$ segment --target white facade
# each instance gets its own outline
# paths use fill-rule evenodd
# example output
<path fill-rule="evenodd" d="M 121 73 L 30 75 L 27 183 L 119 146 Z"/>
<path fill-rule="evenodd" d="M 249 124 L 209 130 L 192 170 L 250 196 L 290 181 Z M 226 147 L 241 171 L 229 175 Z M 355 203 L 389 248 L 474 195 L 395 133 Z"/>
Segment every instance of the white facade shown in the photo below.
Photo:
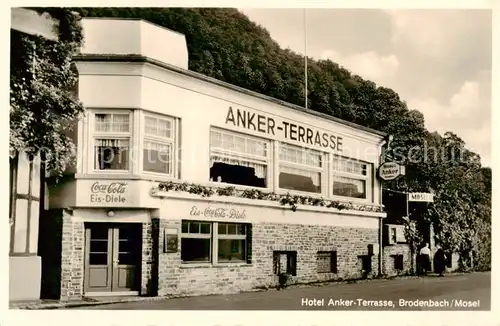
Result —
<path fill-rule="evenodd" d="M 149 192 L 144 189 L 150 187 L 150 180 L 158 181 L 179 180 L 207 185 L 221 185 L 216 182 L 210 182 L 210 130 L 222 131 L 226 136 L 242 135 L 266 144 L 267 151 L 261 162 L 266 168 L 267 191 L 286 193 L 289 189 L 279 189 L 278 172 L 285 163 L 279 159 L 279 146 L 284 143 L 319 152 L 322 167 L 304 167 L 320 174 L 322 192 L 315 194 L 327 198 L 366 204 L 380 205 L 380 185 L 375 173 L 384 139 L 380 134 L 372 133 L 281 105 L 247 91 L 243 93 L 232 87 L 202 80 L 196 74 L 175 69 L 174 65 L 185 66 L 180 57 L 185 54 L 185 44 L 177 54 L 169 40 L 176 34 L 142 21 L 84 19 L 86 42 L 81 54 L 109 54 L 112 49 L 118 54 L 137 54 L 172 65 L 163 67 L 147 62 L 124 62 L 82 61 L 77 63 L 80 74 L 79 96 L 87 110 L 86 116 L 78 125 L 78 155 L 76 196 L 69 191 L 64 191 L 65 201 L 59 196 L 51 196 L 51 207 L 86 206 L 96 206 L 83 194 L 90 190 L 93 180 L 138 180 L 129 183 L 130 191 L 134 196 L 129 203 L 114 203 L 110 206 L 137 207 L 159 207 L 150 202 Z M 145 172 L 142 152 L 149 136 L 145 133 L 145 121 L 149 116 L 166 120 L 171 128 L 169 138 L 157 139 L 159 143 L 171 146 L 173 156 L 170 169 L 167 173 Z M 95 169 L 94 145 L 103 137 L 126 140 L 130 149 L 130 161 L 126 169 L 99 171 Z M 335 175 L 364 179 L 367 185 L 366 198 L 362 199 L 334 196 L 330 185 Z M 127 132 L 96 133 L 96 114 L 126 114 L 130 125 Z M 334 172 L 333 157 L 344 157 L 368 163 L 365 177 Z M 153 51 L 143 44 L 150 30 L 167 37 L 165 43 L 157 42 L 159 50 Z M 123 38 L 130 31 L 137 31 L 137 45 L 134 37 Z M 162 55 L 168 50 L 172 59 Z M 252 116 L 253 123 L 244 123 Z M 114 34 L 113 38 L 103 38 L 109 35 Z"/>
<path fill-rule="evenodd" d="M 187 70 L 187 48 L 184 36 L 142 21 L 103 19 L 83 19 L 85 45 L 76 61 L 79 73 L 79 97 L 86 109 L 86 115 L 78 124 L 78 157 L 75 178 L 49 189 L 49 209 L 70 209 L 72 225 L 67 227 L 77 231 L 79 241 L 94 241 L 83 238 L 83 224 L 102 223 L 139 223 L 143 225 L 143 237 L 149 233 L 144 231 L 153 218 L 163 220 L 159 237 L 166 241 L 166 234 L 178 234 L 181 239 L 197 237 L 183 229 L 186 220 L 211 222 L 212 238 L 243 240 L 243 235 L 219 235 L 216 227 L 232 222 L 247 225 L 292 225 L 308 227 L 342 228 L 342 238 L 349 237 L 350 231 L 360 235 L 366 243 L 358 245 L 353 241 L 338 246 L 357 256 L 348 263 L 354 266 L 359 255 L 379 255 L 378 249 L 368 253 L 367 245 L 378 248 L 377 238 L 382 214 L 380 185 L 376 173 L 385 135 L 227 84 Z M 215 195 L 206 197 L 181 191 L 162 191 L 157 185 L 171 182 L 217 188 L 233 186 L 237 192 L 254 189 L 277 196 L 289 194 L 309 197 L 310 202 L 319 199 L 351 203 L 355 206 L 345 210 L 304 204 L 293 210 L 277 201 Z M 80 242 L 63 247 L 81 260 L 68 266 L 68 270 L 97 275 L 98 271 L 85 269 L 88 259 Z M 270 275 L 255 276 L 272 265 L 272 258 L 264 267 L 246 262 L 245 276 L 263 281 Z M 178 266 L 184 254 L 165 251 L 158 260 L 159 266 Z M 190 264 L 189 269 L 184 268 L 175 287 L 197 278 L 196 264 Z M 63 296 L 82 295 L 85 291 L 82 286 L 67 290 L 83 281 L 67 280 Z M 142 289 L 148 269 L 146 251 L 142 250 Z M 217 267 L 217 241 L 213 240 L 211 266 Z M 308 250 L 324 251 L 319 237 Z M 253 245 L 255 253 L 261 254 L 260 242 L 248 239 Z M 220 270 L 204 269 L 215 281 Z M 294 238 L 283 238 L 283 243 L 293 243 Z M 309 268 L 308 262 L 300 263 L 303 269 Z M 143 248 L 150 242 L 142 238 Z M 256 227 L 254 233 L 266 232 Z M 343 275 L 353 274 L 346 268 Z M 198 293 L 209 293 L 196 290 L 185 290 Z"/>

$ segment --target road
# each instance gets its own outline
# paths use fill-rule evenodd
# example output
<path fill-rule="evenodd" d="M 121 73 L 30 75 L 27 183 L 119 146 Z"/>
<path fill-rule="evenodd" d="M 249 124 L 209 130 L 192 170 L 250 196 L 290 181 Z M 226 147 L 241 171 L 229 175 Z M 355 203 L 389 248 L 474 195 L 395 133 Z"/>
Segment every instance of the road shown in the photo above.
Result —
<path fill-rule="evenodd" d="M 354 284 L 334 284 L 315 286 L 290 288 L 279 291 L 273 290 L 262 292 L 243 293 L 231 295 L 219 295 L 122 303 L 79 308 L 78 309 L 135 310 L 404 310 L 408 311 L 415 310 L 491 310 L 491 273 L 476 273 L 471 274 L 440 277 L 431 276 L 418 278 L 387 280 L 375 280 Z M 413 306 L 408 305 L 416 303 L 416 299 L 426 303 L 430 302 L 437 303 L 443 306 L 430 307 L 425 305 Z M 460 304 L 470 305 L 468 307 L 460 306 Z"/>

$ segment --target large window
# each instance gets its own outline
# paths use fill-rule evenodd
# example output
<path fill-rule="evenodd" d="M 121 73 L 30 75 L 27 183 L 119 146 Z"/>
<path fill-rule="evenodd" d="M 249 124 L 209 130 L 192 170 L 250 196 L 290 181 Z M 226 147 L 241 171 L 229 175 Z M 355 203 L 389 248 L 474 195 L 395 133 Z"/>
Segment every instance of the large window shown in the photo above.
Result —
<path fill-rule="evenodd" d="M 195 221 L 182 221 L 181 250 L 181 259 L 183 263 L 222 263 L 245 262 L 248 260 L 249 225 L 245 224 L 237 223 L 205 222 Z"/>
<path fill-rule="evenodd" d="M 184 262 L 211 262 L 211 249 L 212 227 L 212 223 L 202 222 L 187 222 L 183 221 L 182 224 L 181 251 L 181 260 Z"/>
<path fill-rule="evenodd" d="M 132 132 L 131 121 L 131 112 L 121 112 L 119 113 L 96 113 L 94 116 L 94 170 L 101 170 L 129 171 L 130 167 L 130 144 Z"/>
<path fill-rule="evenodd" d="M 322 193 L 322 186 L 321 182 L 323 169 L 323 155 L 321 152 L 281 143 L 279 150 L 279 188 L 314 193 Z"/>
<path fill-rule="evenodd" d="M 158 117 L 149 115 L 145 115 L 144 120 L 144 126 L 143 161 L 143 171 L 171 175 L 173 174 L 173 167 L 174 157 L 173 153 L 174 143 L 174 123 L 173 119 L 162 117 Z"/>
<path fill-rule="evenodd" d="M 261 139 L 240 134 L 220 130 L 216 129 L 212 129 L 210 133 L 210 180 L 214 182 L 220 182 L 238 185 L 250 186 L 263 188 L 268 187 L 269 149 L 269 142 Z"/>
<path fill-rule="evenodd" d="M 140 172 L 157 174 L 169 177 L 173 177 L 176 171 L 174 163 L 176 158 L 175 152 L 176 146 L 176 132 L 177 124 L 175 119 L 160 115 L 147 113 L 143 111 L 105 110 L 91 113 L 90 131 L 92 140 L 90 145 L 93 162 L 93 170 L 91 166 L 88 170 L 127 173 L 132 172 L 136 173 Z M 142 156 L 142 165 L 139 163 Z"/>
<path fill-rule="evenodd" d="M 333 157 L 332 162 L 333 175 L 332 179 L 333 183 L 332 194 L 336 196 L 364 199 L 368 199 L 368 191 L 371 186 L 371 165 L 361 162 L 344 158 L 337 157 Z"/>

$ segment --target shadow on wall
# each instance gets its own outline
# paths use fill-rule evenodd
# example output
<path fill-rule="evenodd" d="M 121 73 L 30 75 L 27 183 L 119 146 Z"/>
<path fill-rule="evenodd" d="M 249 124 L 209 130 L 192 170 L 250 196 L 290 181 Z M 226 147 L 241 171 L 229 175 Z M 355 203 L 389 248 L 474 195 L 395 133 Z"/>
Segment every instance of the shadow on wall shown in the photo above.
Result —
<path fill-rule="evenodd" d="M 152 247 L 151 268 L 146 285 L 146 292 L 142 295 L 149 296 L 158 296 L 159 276 L 159 265 L 160 239 L 160 226 L 159 219 L 152 219 L 152 230 L 151 234 L 153 243 L 152 242 Z"/>
<path fill-rule="evenodd" d="M 62 209 L 55 210 L 41 210 L 40 215 L 39 229 L 38 246 L 38 254 L 41 258 L 42 264 L 41 291 L 40 295 L 41 299 L 60 299 L 61 291 L 61 286 L 62 230 Z"/>

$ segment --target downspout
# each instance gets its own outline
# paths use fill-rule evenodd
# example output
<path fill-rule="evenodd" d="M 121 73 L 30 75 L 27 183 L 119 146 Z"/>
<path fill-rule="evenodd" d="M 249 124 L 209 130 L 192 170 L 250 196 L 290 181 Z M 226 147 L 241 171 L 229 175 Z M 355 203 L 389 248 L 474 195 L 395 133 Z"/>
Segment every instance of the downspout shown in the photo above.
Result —
<path fill-rule="evenodd" d="M 383 273 L 383 259 L 384 255 L 383 248 L 383 218 L 382 215 L 379 219 L 379 256 L 378 273 L 381 277 Z M 385 160 L 384 151 L 389 148 L 391 141 L 392 143 L 393 135 L 387 135 L 380 144 L 381 152 L 380 160 L 379 164 L 382 164 Z M 379 201 L 380 205 L 383 205 L 382 201 L 383 199 L 383 185 L 382 181 L 378 181 L 380 182 Z M 388 148 L 383 148 L 386 144 Z"/>

